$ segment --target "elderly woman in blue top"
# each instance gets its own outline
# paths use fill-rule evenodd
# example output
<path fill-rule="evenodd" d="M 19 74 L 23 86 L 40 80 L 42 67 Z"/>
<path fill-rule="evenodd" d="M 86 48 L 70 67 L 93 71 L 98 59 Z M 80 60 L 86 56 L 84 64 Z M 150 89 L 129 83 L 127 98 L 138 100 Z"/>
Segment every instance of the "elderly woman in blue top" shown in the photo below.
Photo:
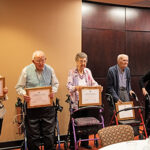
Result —
<path fill-rule="evenodd" d="M 43 107 L 37 108 L 27 109 L 26 114 L 25 125 L 27 133 L 27 140 L 28 150 L 39 150 L 39 142 L 41 133 L 44 139 L 44 149 L 47 150 L 52 150 L 53 148 L 54 142 L 54 138 L 55 118 L 55 111 L 53 106 L 49 107 Z M 45 65 L 46 59 L 46 57 L 43 51 L 35 51 L 32 57 L 32 61 L 33 63 L 25 67 L 22 71 L 22 73 L 16 86 L 16 90 L 18 94 L 23 96 L 25 101 L 28 102 L 30 101 L 30 97 L 26 95 L 25 87 L 26 88 L 31 88 L 38 87 L 51 86 L 52 88 L 52 92 L 50 96 L 52 98 L 54 97 L 54 93 L 57 92 L 57 91 L 59 84 L 54 72 L 53 68 L 46 64 Z"/>

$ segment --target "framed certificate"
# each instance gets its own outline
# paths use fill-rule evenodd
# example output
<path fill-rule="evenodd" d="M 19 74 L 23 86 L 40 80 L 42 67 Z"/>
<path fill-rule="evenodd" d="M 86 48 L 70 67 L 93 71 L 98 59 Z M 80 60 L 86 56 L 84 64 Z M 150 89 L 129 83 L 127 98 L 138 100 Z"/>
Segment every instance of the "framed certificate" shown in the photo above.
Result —
<path fill-rule="evenodd" d="M 26 92 L 29 97 L 30 95 L 30 100 L 27 104 L 27 107 L 30 108 L 42 107 L 51 106 L 53 105 L 53 99 L 50 99 L 50 96 L 49 96 L 52 91 L 52 88 L 50 87 L 37 87 L 35 88 L 26 88 Z"/>
<path fill-rule="evenodd" d="M 124 120 L 135 119 L 135 113 L 134 109 L 130 109 L 131 108 L 134 106 L 133 103 L 133 101 L 129 101 L 131 102 L 116 103 L 115 106 L 116 104 L 116 109 L 117 113 L 118 111 L 122 111 L 118 113 L 117 116 L 118 120 Z M 128 109 L 129 108 L 129 110 L 123 111 L 120 110 L 127 109 Z"/>
<path fill-rule="evenodd" d="M 79 90 L 79 107 L 86 106 L 101 105 L 102 105 L 102 101 L 101 97 L 102 98 L 101 94 L 102 90 L 102 87 L 100 86 L 96 86 L 98 87 L 81 87 Z"/>
<path fill-rule="evenodd" d="M 5 86 L 5 78 L 4 77 L 0 77 L 0 98 L 3 98 L 4 96 L 3 89 Z"/>

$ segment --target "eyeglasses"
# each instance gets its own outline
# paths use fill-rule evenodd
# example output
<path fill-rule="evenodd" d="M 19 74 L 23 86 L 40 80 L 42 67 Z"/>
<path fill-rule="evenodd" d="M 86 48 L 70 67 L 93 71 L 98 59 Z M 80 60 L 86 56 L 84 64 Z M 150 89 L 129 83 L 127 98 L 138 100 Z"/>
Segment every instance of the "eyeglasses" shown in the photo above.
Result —
<path fill-rule="evenodd" d="M 42 59 L 38 60 L 34 60 L 35 63 L 40 63 L 38 64 L 42 63 L 45 63 L 46 59 Z"/>
<path fill-rule="evenodd" d="M 81 59 L 77 61 L 81 64 L 86 63 L 87 63 L 87 60 L 85 59 Z"/>

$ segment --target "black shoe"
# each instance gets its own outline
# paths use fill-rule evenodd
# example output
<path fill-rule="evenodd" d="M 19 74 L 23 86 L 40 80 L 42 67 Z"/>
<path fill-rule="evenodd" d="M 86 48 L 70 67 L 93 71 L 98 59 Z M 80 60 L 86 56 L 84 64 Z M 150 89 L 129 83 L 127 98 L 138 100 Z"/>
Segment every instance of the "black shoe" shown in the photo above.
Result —
<path fill-rule="evenodd" d="M 69 148 L 71 150 L 75 150 L 75 147 L 72 145 L 70 145 Z"/>
<path fill-rule="evenodd" d="M 93 148 L 89 145 L 81 145 L 81 147 L 88 149 L 92 149 Z"/>

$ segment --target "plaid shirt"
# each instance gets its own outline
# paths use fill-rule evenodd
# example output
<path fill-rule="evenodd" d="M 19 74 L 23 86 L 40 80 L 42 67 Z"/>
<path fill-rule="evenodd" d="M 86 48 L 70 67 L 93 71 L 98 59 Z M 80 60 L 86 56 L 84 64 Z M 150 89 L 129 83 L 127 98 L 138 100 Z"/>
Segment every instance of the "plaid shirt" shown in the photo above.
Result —
<path fill-rule="evenodd" d="M 80 76 L 77 70 L 78 69 L 73 69 L 69 71 L 69 73 L 67 83 L 67 87 L 70 93 L 72 102 L 73 102 L 72 107 L 74 109 L 78 109 L 79 94 L 77 90 L 74 88 L 77 86 L 79 86 L 79 80 Z M 84 86 L 98 86 L 98 84 L 93 78 L 91 71 L 87 68 L 84 69 L 83 78 L 85 79 L 86 85 Z"/>

